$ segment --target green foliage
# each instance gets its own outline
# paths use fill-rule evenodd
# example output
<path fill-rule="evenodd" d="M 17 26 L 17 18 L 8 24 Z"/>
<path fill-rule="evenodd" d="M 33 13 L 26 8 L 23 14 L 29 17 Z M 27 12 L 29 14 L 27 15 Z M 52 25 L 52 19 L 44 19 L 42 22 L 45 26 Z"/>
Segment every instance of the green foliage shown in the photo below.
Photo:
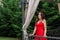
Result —
<path fill-rule="evenodd" d="M 60 0 L 56 0 L 54 1 L 60 3 Z"/>
<path fill-rule="evenodd" d="M 3 7 L 0 6 L 0 36 L 4 36 L 15 37 L 20 37 L 22 33 L 21 34 L 22 24 L 21 25 L 22 21 L 21 19 L 22 19 L 21 15 L 22 16 L 21 12 L 21 8 L 19 7 L 20 3 L 19 5 L 20 0 L 3 0 L 2 4 L 3 2 Z"/>

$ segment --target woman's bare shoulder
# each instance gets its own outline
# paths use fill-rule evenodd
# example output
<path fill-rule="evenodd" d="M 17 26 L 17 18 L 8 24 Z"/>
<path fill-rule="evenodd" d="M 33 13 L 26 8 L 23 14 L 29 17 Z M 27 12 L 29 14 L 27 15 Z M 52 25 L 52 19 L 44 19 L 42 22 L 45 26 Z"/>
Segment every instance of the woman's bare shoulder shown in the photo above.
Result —
<path fill-rule="evenodd" d="M 43 22 L 46 22 L 46 19 L 43 19 Z"/>

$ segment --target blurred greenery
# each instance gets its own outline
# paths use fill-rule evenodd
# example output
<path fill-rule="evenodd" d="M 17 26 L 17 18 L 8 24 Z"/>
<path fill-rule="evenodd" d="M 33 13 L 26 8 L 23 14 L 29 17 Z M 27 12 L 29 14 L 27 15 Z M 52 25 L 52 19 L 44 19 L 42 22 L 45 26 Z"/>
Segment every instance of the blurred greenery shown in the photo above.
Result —
<path fill-rule="evenodd" d="M 13 38 L 5 37 L 0 37 L 0 40 L 17 40 L 17 38 Z"/>
<path fill-rule="evenodd" d="M 3 0 L 2 2 L 3 6 L 1 7 L 0 5 L 0 36 L 4 36 L 13 37 L 21 37 L 22 32 L 21 34 L 22 30 L 21 32 L 22 27 L 22 23 L 21 25 L 22 21 L 22 19 L 21 15 L 22 17 L 21 9 L 20 5 L 21 7 L 20 2 L 20 0 Z"/>

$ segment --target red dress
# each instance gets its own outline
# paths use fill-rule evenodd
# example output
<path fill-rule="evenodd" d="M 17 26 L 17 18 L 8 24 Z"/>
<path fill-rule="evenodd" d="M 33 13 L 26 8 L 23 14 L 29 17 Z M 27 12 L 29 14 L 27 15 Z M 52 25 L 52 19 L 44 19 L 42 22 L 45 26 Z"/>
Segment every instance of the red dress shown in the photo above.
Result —
<path fill-rule="evenodd" d="M 35 25 L 37 30 L 36 31 L 36 35 L 39 36 L 44 36 L 44 23 L 41 22 L 43 21 L 39 21 L 39 24 L 38 21 Z M 47 40 L 47 38 L 41 38 L 35 37 L 35 40 Z"/>

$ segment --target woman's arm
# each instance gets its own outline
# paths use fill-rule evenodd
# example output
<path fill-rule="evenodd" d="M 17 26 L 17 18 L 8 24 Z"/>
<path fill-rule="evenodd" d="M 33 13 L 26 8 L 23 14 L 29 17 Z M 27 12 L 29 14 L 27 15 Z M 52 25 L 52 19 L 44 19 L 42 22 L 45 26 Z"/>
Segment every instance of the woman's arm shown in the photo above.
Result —
<path fill-rule="evenodd" d="M 47 29 L 46 20 L 45 19 L 43 20 L 44 24 L 44 35 L 45 37 L 47 33 Z"/>
<path fill-rule="evenodd" d="M 32 34 L 28 35 L 30 36 L 34 35 L 36 32 L 36 25 L 35 27 Z"/>
<path fill-rule="evenodd" d="M 33 36 L 36 32 L 36 25 L 33 32 Z"/>

